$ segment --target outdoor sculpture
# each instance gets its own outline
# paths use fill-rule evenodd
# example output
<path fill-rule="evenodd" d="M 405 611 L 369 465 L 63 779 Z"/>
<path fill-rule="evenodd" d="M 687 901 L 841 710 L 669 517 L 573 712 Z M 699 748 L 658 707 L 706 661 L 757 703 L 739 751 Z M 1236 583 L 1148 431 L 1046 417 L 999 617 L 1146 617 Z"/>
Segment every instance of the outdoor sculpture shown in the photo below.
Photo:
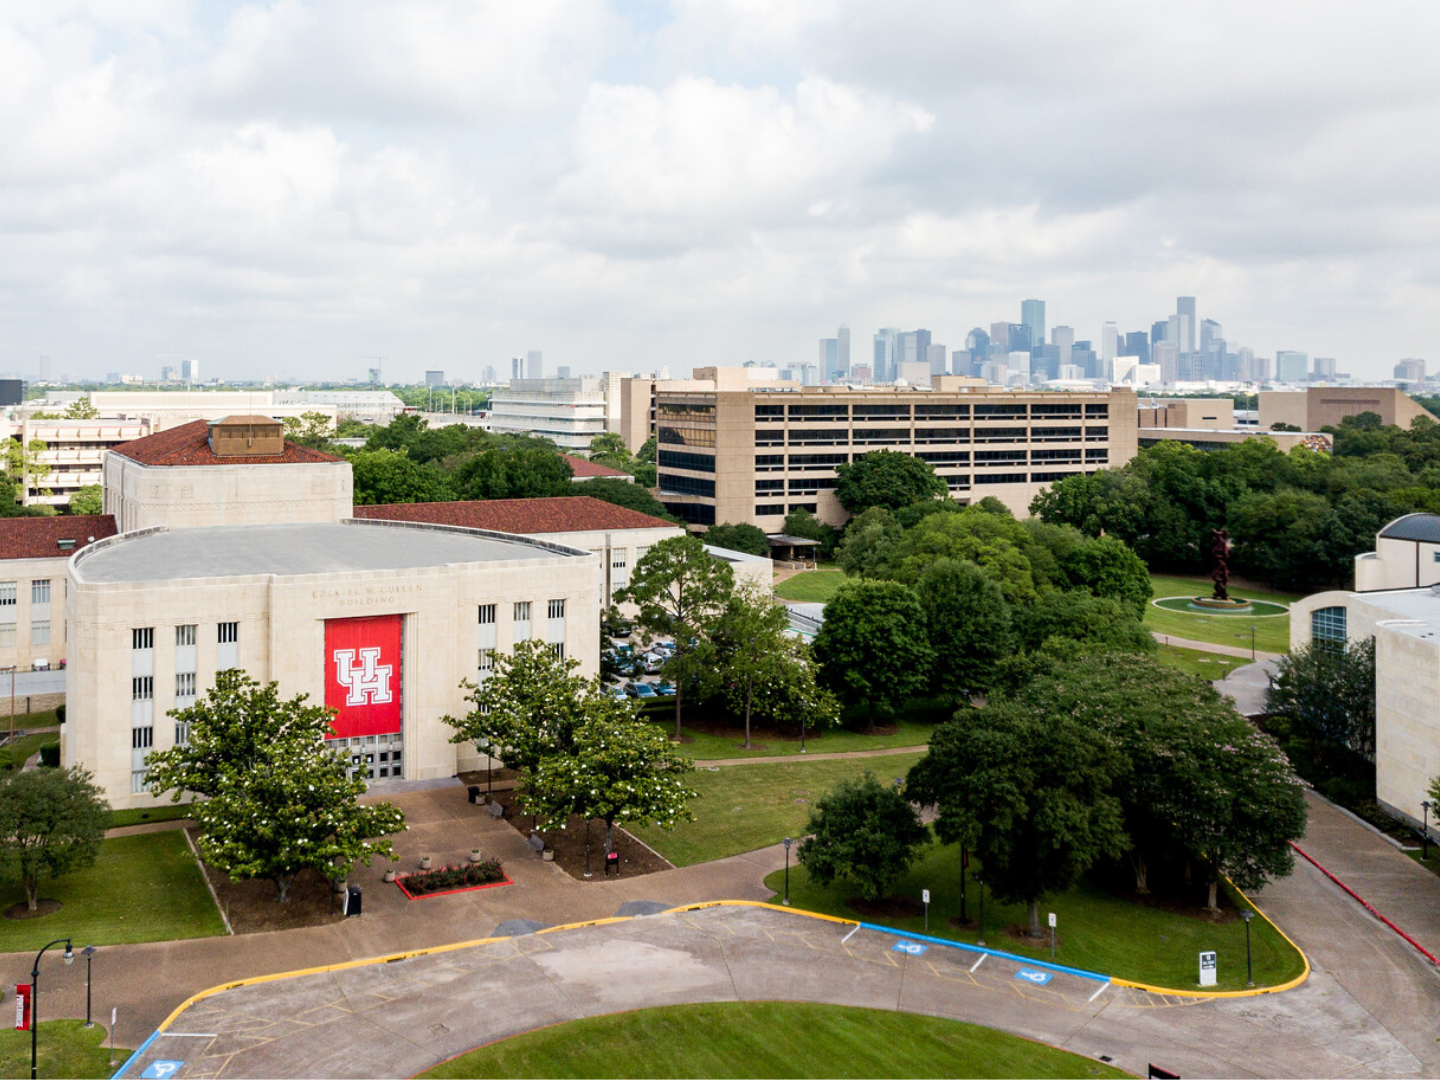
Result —
<path fill-rule="evenodd" d="M 1228 562 L 1231 546 L 1228 531 L 1223 528 L 1212 530 L 1212 554 L 1215 560 L 1215 564 L 1212 574 L 1214 584 L 1213 599 L 1217 601 L 1229 602 L 1228 583 L 1230 575 Z"/>

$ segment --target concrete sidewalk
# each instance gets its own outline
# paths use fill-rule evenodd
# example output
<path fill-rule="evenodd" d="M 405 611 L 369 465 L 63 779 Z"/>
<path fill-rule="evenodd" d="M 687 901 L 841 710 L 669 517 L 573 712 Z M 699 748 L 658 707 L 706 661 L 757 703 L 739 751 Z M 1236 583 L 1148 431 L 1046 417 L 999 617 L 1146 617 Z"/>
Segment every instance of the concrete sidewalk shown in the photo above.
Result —
<path fill-rule="evenodd" d="M 1267 697 L 1271 677 L 1277 669 L 1278 658 L 1264 660 L 1232 669 L 1223 679 L 1212 682 L 1215 689 L 1223 695 L 1231 698 L 1236 708 L 1243 716 L 1252 717 L 1264 715 L 1267 710 Z"/>
<path fill-rule="evenodd" d="M 1261 661 L 1278 659 L 1280 655 L 1263 651 L 1253 651 L 1249 648 L 1219 644 L 1180 637 L 1152 630 L 1151 634 L 1158 643 L 1221 655 L 1246 658 Z"/>

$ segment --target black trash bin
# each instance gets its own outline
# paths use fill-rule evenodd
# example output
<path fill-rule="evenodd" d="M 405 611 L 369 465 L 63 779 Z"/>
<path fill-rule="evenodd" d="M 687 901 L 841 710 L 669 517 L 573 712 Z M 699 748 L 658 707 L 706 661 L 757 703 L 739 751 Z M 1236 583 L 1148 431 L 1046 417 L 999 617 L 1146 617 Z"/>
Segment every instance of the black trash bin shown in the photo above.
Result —
<path fill-rule="evenodd" d="M 348 886 L 346 897 L 345 914 L 352 917 L 362 915 L 362 891 L 360 887 L 352 884 Z"/>
<path fill-rule="evenodd" d="M 468 801 L 472 804 L 478 804 L 481 800 L 481 788 L 477 785 L 472 785 L 467 788 L 468 794 Z"/>

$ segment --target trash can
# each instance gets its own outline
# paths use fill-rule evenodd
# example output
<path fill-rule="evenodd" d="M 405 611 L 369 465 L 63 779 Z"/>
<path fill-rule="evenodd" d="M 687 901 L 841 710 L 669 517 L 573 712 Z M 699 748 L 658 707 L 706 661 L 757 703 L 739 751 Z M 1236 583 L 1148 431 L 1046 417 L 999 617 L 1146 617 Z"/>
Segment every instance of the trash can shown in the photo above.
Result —
<path fill-rule="evenodd" d="M 360 887 L 352 884 L 347 889 L 345 905 L 345 914 L 352 917 L 362 915 L 362 891 Z"/>
<path fill-rule="evenodd" d="M 472 785 L 468 787 L 468 801 L 472 804 L 477 804 L 481 802 L 481 788 L 477 785 Z"/>

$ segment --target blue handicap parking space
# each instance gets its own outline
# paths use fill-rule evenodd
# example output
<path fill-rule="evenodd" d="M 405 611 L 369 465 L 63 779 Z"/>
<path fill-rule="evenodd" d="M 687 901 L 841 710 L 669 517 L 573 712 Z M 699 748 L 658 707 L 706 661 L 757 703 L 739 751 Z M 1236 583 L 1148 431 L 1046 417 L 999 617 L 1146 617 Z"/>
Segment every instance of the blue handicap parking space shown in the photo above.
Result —
<path fill-rule="evenodd" d="M 893 947 L 893 951 L 898 951 L 913 956 L 918 956 L 927 951 L 928 946 L 917 942 L 909 941 L 897 941 Z"/>
<path fill-rule="evenodd" d="M 176 1076 L 185 1063 L 184 1061 L 166 1060 L 155 1060 L 140 1074 L 141 1080 L 166 1080 Z"/>
<path fill-rule="evenodd" d="M 1014 978 L 1037 985 L 1046 985 L 1053 977 L 1053 973 L 1039 970 L 1021 968 L 1015 974 Z"/>

